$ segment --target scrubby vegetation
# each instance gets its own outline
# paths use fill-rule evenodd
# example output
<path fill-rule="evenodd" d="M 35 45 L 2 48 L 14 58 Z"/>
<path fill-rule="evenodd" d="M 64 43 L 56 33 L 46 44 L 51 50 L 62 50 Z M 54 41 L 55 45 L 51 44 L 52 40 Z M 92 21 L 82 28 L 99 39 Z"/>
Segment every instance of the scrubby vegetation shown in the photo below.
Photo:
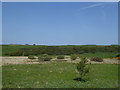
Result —
<path fill-rule="evenodd" d="M 100 57 L 93 57 L 89 60 L 99 62 L 103 62 L 103 59 Z"/>
<path fill-rule="evenodd" d="M 110 54 L 111 56 L 109 57 L 113 57 L 114 54 L 118 54 L 118 46 L 116 45 L 103 46 L 93 45 L 68 45 L 64 46 L 66 45 L 62 46 L 50 46 L 34 45 L 36 46 L 30 45 L 15 45 L 17 46 L 13 45 L 2 45 L 2 49 L 3 51 L 2 55 L 5 56 L 21 56 L 36 55 L 44 54 L 55 55 L 64 55 L 79 54 L 86 54 L 84 55 L 91 54 L 101 53 L 105 54 L 103 53 L 108 53 L 108 55 Z"/>
<path fill-rule="evenodd" d="M 70 56 L 71 60 L 76 60 L 78 56 L 75 54 L 73 54 Z"/>
<path fill-rule="evenodd" d="M 114 58 L 118 59 L 119 61 L 120 59 L 120 54 L 117 54 Z"/>
<path fill-rule="evenodd" d="M 44 61 L 49 61 L 53 58 L 50 56 L 46 56 L 44 59 Z"/>
<path fill-rule="evenodd" d="M 66 58 L 62 55 L 59 55 L 58 57 L 57 55 L 57 59 L 62 59 Z"/>
<path fill-rule="evenodd" d="M 35 59 L 37 58 L 33 55 L 29 55 L 28 58 L 29 59 Z"/>
<path fill-rule="evenodd" d="M 51 56 L 47 54 L 42 54 L 44 55 L 39 55 L 38 57 L 38 61 L 49 61 L 53 58 Z"/>
<path fill-rule="evenodd" d="M 118 54 L 114 57 L 120 57 L 120 54 Z"/>
<path fill-rule="evenodd" d="M 38 57 L 38 61 L 44 61 L 44 57 L 40 55 Z"/>

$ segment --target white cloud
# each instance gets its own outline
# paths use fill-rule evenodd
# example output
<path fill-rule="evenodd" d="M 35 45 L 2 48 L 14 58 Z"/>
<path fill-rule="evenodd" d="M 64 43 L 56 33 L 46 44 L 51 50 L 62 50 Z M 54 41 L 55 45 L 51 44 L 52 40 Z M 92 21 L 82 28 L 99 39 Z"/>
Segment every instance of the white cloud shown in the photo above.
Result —
<path fill-rule="evenodd" d="M 86 7 L 82 7 L 81 9 L 87 9 L 95 7 L 105 5 L 103 4 L 92 4 L 94 5 L 90 5 Z"/>

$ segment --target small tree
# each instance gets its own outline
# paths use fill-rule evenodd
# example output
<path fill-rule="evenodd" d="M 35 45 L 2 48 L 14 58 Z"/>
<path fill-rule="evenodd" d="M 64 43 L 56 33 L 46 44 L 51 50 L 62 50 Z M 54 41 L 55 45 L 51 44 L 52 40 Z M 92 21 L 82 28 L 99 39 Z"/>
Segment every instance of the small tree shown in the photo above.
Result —
<path fill-rule="evenodd" d="M 86 58 L 84 57 L 82 57 L 80 62 L 79 63 L 78 62 L 77 69 L 79 73 L 79 80 L 83 80 L 84 77 L 90 72 L 90 68 L 88 64 L 86 63 L 88 62 Z"/>

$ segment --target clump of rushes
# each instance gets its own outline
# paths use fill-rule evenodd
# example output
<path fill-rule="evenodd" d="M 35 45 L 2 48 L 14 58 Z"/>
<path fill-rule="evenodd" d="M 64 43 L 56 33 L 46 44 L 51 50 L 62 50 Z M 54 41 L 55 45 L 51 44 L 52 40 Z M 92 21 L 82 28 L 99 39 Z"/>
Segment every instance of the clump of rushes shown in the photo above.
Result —
<path fill-rule="evenodd" d="M 93 57 L 89 60 L 93 61 L 98 62 L 103 62 L 103 59 L 100 57 Z"/>
<path fill-rule="evenodd" d="M 62 59 L 66 58 L 62 55 L 58 56 L 57 55 L 57 59 Z"/>
<path fill-rule="evenodd" d="M 37 58 L 33 55 L 29 55 L 28 58 L 29 59 L 35 59 Z"/>
<path fill-rule="evenodd" d="M 84 80 L 84 78 L 90 71 L 90 66 L 86 63 L 88 62 L 86 58 L 84 57 L 82 57 L 81 60 L 77 65 L 77 71 L 79 72 L 79 76 L 78 80 L 80 81 Z"/>
<path fill-rule="evenodd" d="M 70 56 L 71 60 L 76 60 L 77 59 L 77 55 L 75 54 L 73 54 Z"/>

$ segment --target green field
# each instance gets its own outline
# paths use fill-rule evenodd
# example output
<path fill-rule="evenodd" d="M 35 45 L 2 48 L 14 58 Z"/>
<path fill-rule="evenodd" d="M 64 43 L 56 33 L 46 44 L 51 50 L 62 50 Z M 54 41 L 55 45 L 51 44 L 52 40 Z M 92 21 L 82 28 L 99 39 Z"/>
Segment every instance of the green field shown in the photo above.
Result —
<path fill-rule="evenodd" d="M 50 62 L 52 63 L 44 64 L 40 64 L 32 65 L 34 64 L 28 65 L 30 64 L 24 65 L 11 65 L 3 66 L 2 69 L 3 69 L 2 73 L 3 75 L 2 80 L 3 88 L 117 88 L 118 86 L 118 65 L 114 64 L 92 64 L 91 67 L 92 69 L 90 73 L 86 78 L 86 80 L 85 82 L 75 81 L 74 79 L 78 77 L 78 73 L 76 71 L 76 64 L 69 63 L 65 62 Z"/>

